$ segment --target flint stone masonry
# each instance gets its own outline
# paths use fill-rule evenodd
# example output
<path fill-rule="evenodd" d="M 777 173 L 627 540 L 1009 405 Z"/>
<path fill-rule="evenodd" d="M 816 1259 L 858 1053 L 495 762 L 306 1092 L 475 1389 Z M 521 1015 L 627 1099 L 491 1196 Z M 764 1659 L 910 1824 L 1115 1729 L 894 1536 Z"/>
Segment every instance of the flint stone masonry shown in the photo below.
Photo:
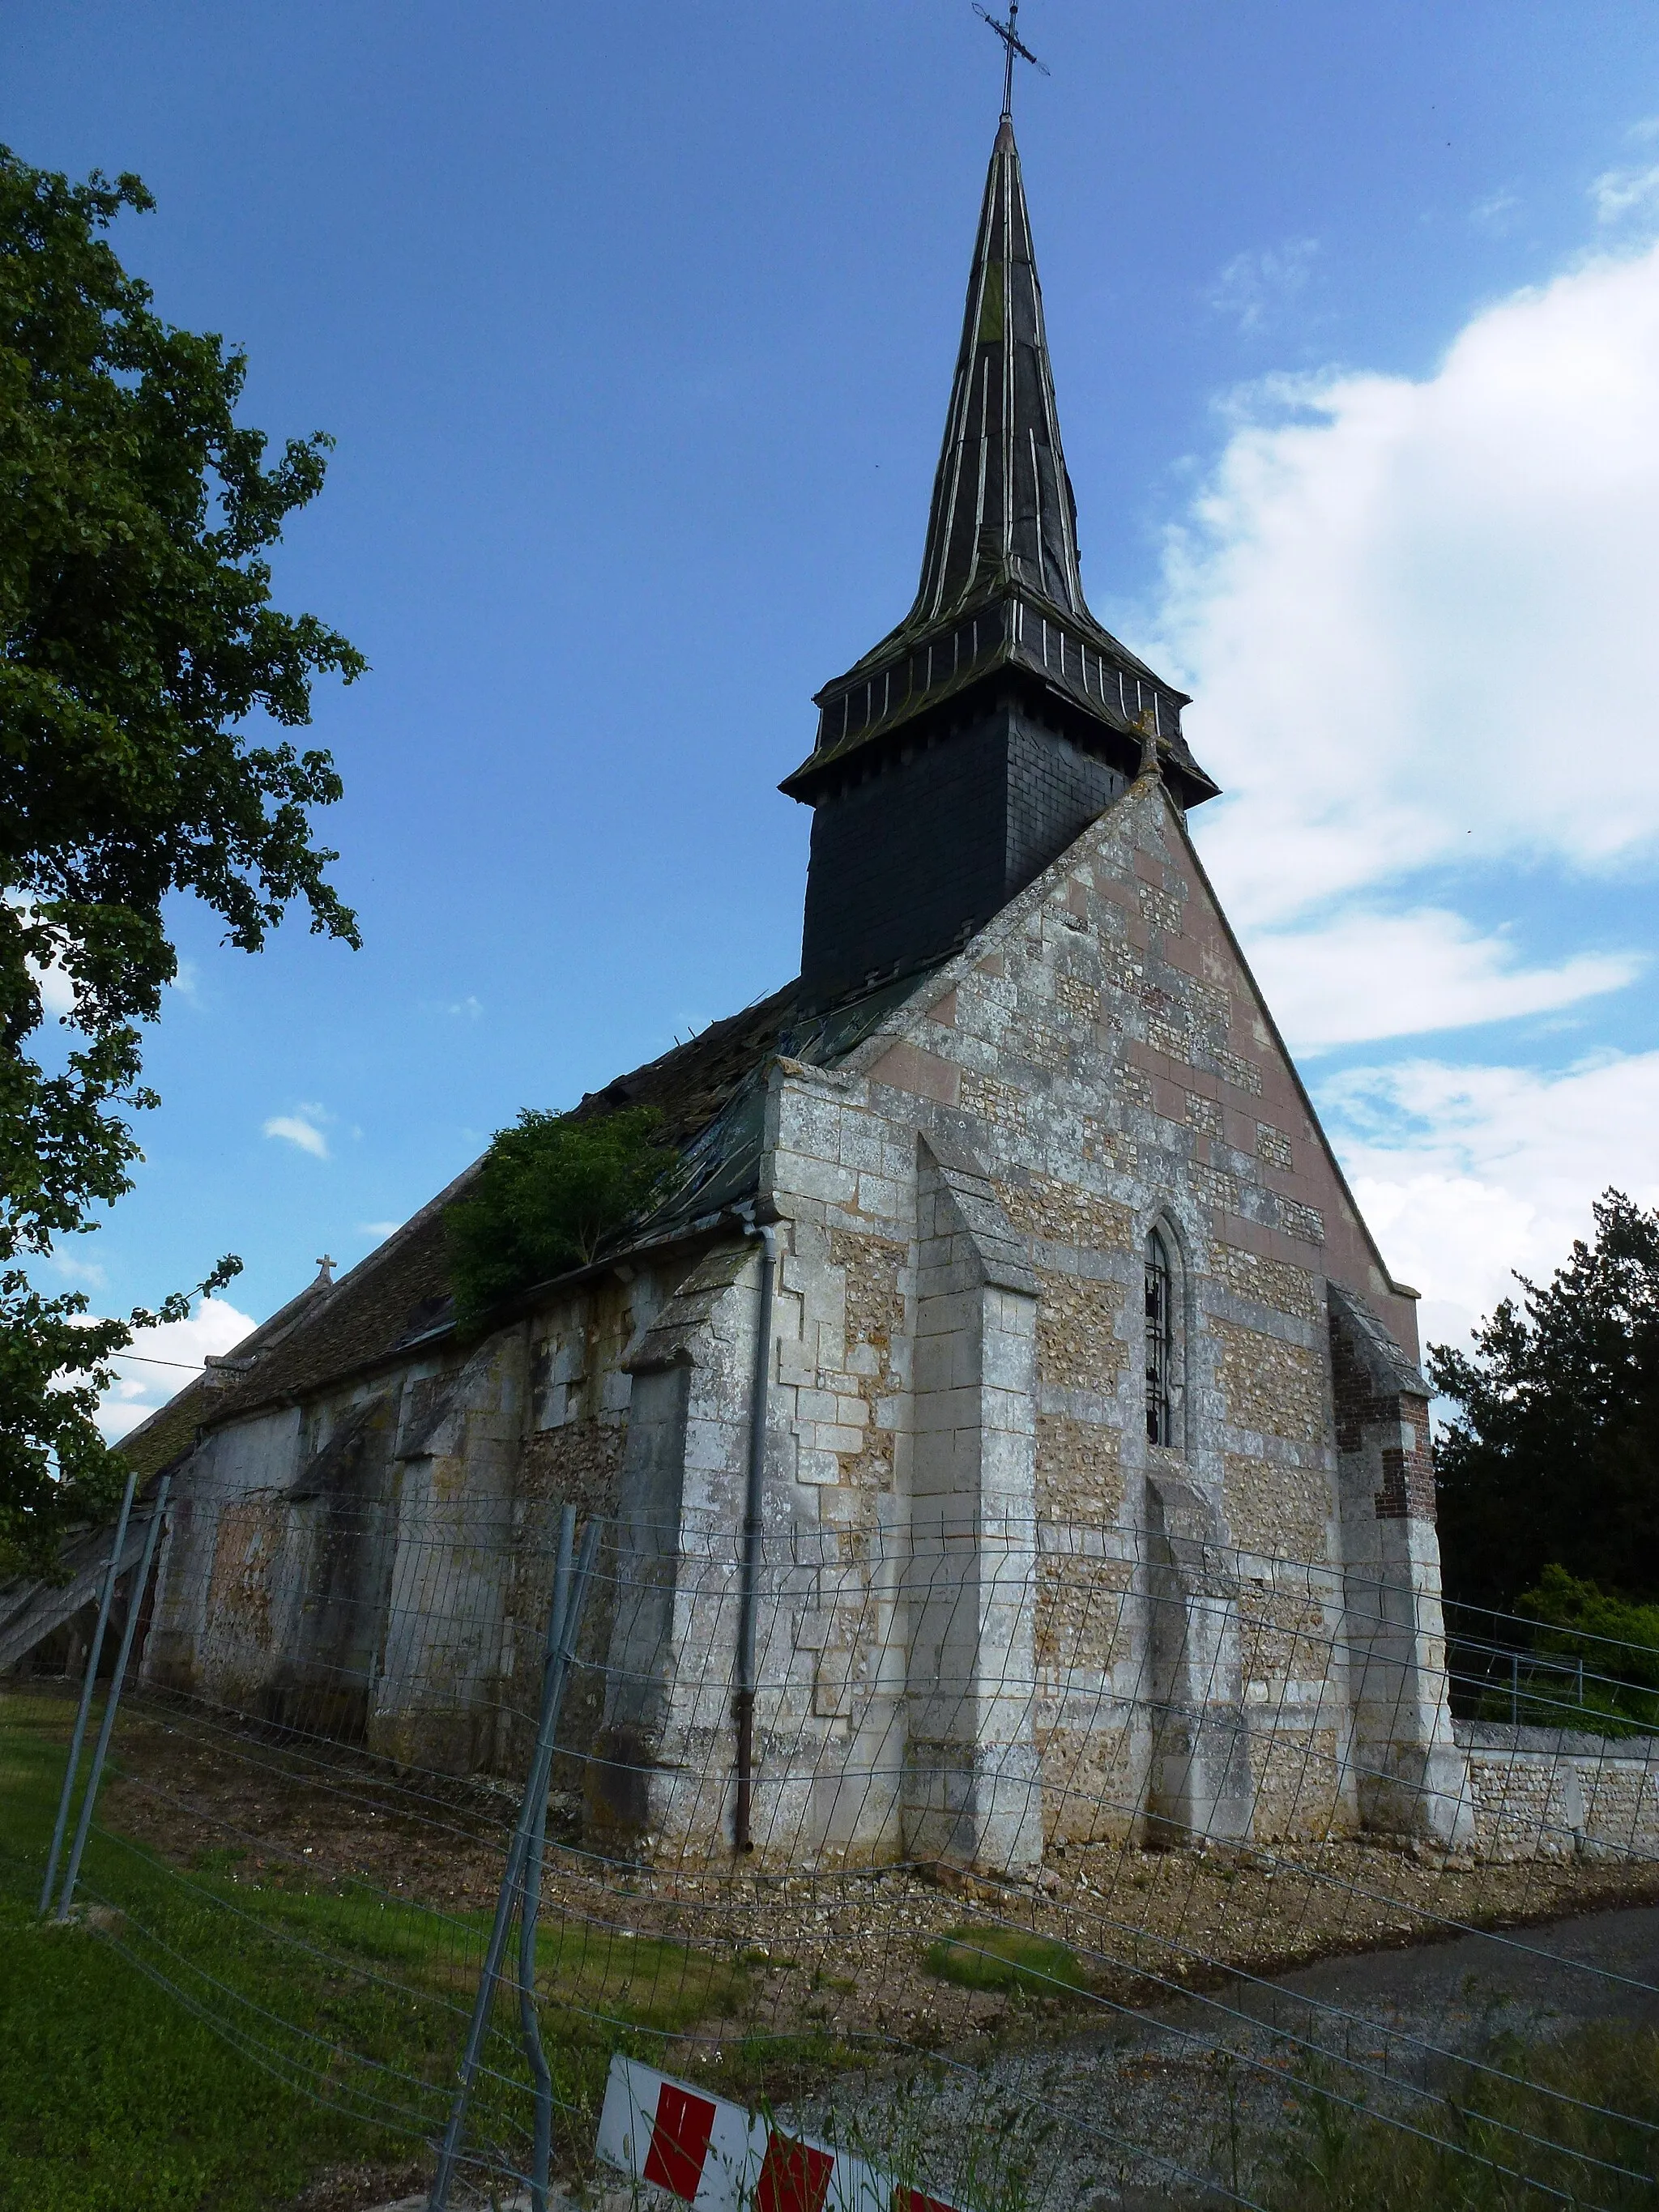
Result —
<path fill-rule="evenodd" d="M 127 1443 L 148 1473 L 174 1469 L 176 1509 L 143 1667 L 155 1678 L 283 1723 L 303 1717 L 399 1760 L 520 1774 L 544 1632 L 551 1535 L 563 1504 L 604 1522 L 604 1592 L 586 1619 L 561 1789 L 580 1788 L 587 1836 L 607 1852 L 718 1856 L 733 1848 L 738 1650 L 757 1664 L 749 1829 L 758 1860 L 775 1866 L 826 1853 L 932 1859 L 1033 1881 L 1062 1836 L 1145 1844 L 1372 1829 L 1457 1851 L 1617 1835 L 1622 1814 L 1563 1798 L 1521 1818 L 1532 1751 L 1464 1746 L 1447 1705 L 1425 1384 L 1418 1372 L 1415 1296 L 1392 1279 L 1362 1219 L 1188 834 L 1187 813 L 1217 791 L 1182 730 L 1182 699 L 1089 612 L 1083 590 L 1018 154 L 1005 117 L 988 177 L 922 574 L 910 614 L 818 696 L 817 740 L 782 788 L 815 809 L 801 976 L 580 1103 L 656 1110 L 682 1170 L 670 1195 L 589 1265 L 508 1302 L 471 1337 L 457 1331 L 443 1215 L 473 1168 L 337 1284 L 325 1273 Z M 1597 1771 L 1595 1803 L 1648 1819 L 1629 1759 Z M 762 1251 L 776 1252 L 769 1333 L 761 1342 Z M 757 1496 L 757 1583 L 745 1571 L 744 1516 Z"/>
<path fill-rule="evenodd" d="M 1608 1739 L 1581 1733 L 1486 1723 L 1457 1722 L 1453 1731 L 1467 1761 L 1474 1849 L 1483 1856 L 1494 1859 L 1653 1857 L 1659 1850 L 1659 1737 Z"/>
<path fill-rule="evenodd" d="M 592 1676 L 571 1710 L 588 1832 L 607 1850 L 724 1851 L 732 1835 L 740 1534 L 756 1374 L 768 1388 L 752 1835 L 763 1861 L 837 1851 L 938 1859 L 1033 1875 L 1054 1835 L 1164 1842 L 1376 1828 L 1457 1848 L 1548 1849 L 1551 1834 L 1645 1834 L 1647 1787 L 1603 1760 L 1595 1819 L 1519 1815 L 1519 1755 L 1465 1752 L 1447 1713 L 1427 1421 L 1412 1304 L 1378 1260 L 1160 779 L 1146 774 L 955 955 L 882 1000 L 848 1046 L 815 1059 L 757 1047 L 700 1146 L 750 1147 L 734 1198 L 657 1249 L 638 1245 L 465 1349 L 441 1328 L 285 1407 L 239 1415 L 233 1399 L 185 1462 L 149 1671 L 277 1718 L 327 1680 L 337 1730 L 399 1757 L 513 1771 L 523 1734 L 484 1715 L 526 1702 L 547 1601 L 533 1571 L 489 1569 L 490 1529 L 543 1559 L 562 1500 L 608 1519 L 612 1596 L 594 1617 Z M 1147 1441 L 1144 1255 L 1156 1227 L 1170 1265 L 1170 1442 Z M 772 1342 L 757 1346 L 758 1218 L 774 1224 L 780 1252 Z"/>

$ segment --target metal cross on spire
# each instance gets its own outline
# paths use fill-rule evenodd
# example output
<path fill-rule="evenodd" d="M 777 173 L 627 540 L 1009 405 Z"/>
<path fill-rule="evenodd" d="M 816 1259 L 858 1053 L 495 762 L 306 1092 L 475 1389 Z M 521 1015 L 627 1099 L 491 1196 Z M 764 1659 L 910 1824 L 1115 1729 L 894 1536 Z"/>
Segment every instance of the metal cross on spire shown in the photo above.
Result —
<path fill-rule="evenodd" d="M 1014 62 L 1017 56 L 1027 61 L 1046 76 L 1050 74 L 1048 69 L 1024 44 L 1017 35 L 1018 0 L 1009 0 L 1009 15 L 1006 22 L 1000 21 L 975 0 L 975 12 L 1003 42 L 1006 49 L 1004 98 L 1002 113 L 1005 118 L 1011 118 Z"/>

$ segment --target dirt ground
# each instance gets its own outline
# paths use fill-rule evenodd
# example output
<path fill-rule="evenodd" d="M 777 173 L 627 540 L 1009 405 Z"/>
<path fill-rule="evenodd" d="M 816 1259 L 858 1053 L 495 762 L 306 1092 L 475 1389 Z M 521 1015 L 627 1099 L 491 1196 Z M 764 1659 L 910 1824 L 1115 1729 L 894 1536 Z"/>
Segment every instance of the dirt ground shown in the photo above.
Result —
<path fill-rule="evenodd" d="M 728 2082 L 757 2055 L 751 2037 L 803 2039 L 818 2056 L 891 2039 L 931 2049 L 984 2049 L 984 2038 L 1040 2030 L 1048 2015 L 1154 2006 L 1182 1990 L 1213 1989 L 1231 1972 L 1278 1973 L 1322 1958 L 1447 1940 L 1464 1929 L 1512 1929 L 1608 1906 L 1659 1903 L 1659 1869 L 1604 1862 L 1437 1863 L 1375 1844 L 1344 1840 L 1250 1849 L 1152 1852 L 1103 1844 L 1056 1853 L 1041 1886 L 948 1878 L 928 1868 L 823 1863 L 788 1875 L 725 1865 L 622 1867 L 583 1852 L 572 1818 L 550 1838 L 542 1925 L 605 1931 L 611 1940 L 663 1937 L 744 1962 L 742 2018 L 703 2021 L 676 2064 Z M 346 1751 L 325 1753 L 207 1723 L 199 1714 L 129 1707 L 103 1818 L 181 1866 L 220 1865 L 244 1880 L 359 1881 L 442 1911 L 486 1911 L 494 1905 L 515 1801 L 505 1790 L 394 1774 Z M 1090 1995 L 1045 1996 L 962 1989 L 927 1971 L 927 1947 L 946 1930 L 1009 1924 L 1070 1945 L 1086 1972 Z"/>

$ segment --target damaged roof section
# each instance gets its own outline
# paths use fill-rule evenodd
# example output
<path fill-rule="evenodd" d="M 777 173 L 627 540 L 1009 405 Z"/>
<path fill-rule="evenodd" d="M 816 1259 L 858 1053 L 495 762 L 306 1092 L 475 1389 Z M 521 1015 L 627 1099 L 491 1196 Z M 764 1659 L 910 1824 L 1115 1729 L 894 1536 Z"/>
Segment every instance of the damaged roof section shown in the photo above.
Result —
<path fill-rule="evenodd" d="M 405 1224 L 336 1283 L 316 1281 L 123 1440 L 122 1449 L 143 1478 L 151 1478 L 189 1448 L 199 1430 L 312 1394 L 393 1356 L 449 1336 L 453 1321 L 444 1223 L 446 1207 L 466 1193 L 482 1164 L 476 1161 Z M 582 1098 L 574 1112 L 585 1117 L 646 1105 L 663 1115 L 665 1137 L 681 1152 L 687 1170 L 665 1205 L 619 1236 L 602 1262 L 645 1246 L 666 1246 L 706 1233 L 757 1190 L 763 1141 L 766 1070 L 779 1054 L 828 1066 L 849 1051 L 923 980 L 914 977 L 810 1017 L 801 1012 L 795 982 Z"/>

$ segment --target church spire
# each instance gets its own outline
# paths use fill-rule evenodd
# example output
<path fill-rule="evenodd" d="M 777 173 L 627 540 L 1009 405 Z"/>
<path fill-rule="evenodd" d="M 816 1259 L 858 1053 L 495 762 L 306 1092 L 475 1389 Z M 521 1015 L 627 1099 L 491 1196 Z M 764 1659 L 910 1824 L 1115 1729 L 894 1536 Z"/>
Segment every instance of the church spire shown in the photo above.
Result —
<path fill-rule="evenodd" d="M 1074 497 L 1063 457 L 1042 304 L 1019 160 L 1011 118 L 1006 111 L 1000 120 L 986 185 L 945 432 L 934 486 L 920 589 L 907 626 L 939 620 L 978 597 L 1001 588 L 1021 588 L 1066 614 L 1090 620 L 1079 579 Z"/>
<path fill-rule="evenodd" d="M 781 784 L 785 793 L 815 805 L 825 775 L 859 750 L 863 775 L 869 745 L 1006 668 L 1026 672 L 1071 714 L 1085 715 L 1109 757 L 1121 753 L 1132 775 L 1139 758 L 1140 720 L 1149 714 L 1174 771 L 1172 789 L 1188 805 L 1212 795 L 1217 787 L 1193 760 L 1179 729 L 1185 698 L 1106 631 L 1088 609 L 1080 580 L 1075 501 L 1061 445 L 1052 372 L 1019 159 L 1010 117 L 1003 115 L 993 149 L 969 277 L 963 330 L 930 510 L 919 591 L 907 617 L 850 670 L 816 695 L 821 715 L 815 752 Z"/>
<path fill-rule="evenodd" d="M 816 748 L 781 787 L 815 809 L 802 958 L 805 1002 L 818 1003 L 927 965 L 961 942 L 1062 851 L 1139 773 L 1150 743 L 1170 797 L 1184 808 L 1212 796 L 1218 787 L 1194 760 L 1180 728 L 1186 696 L 1163 680 L 1096 621 L 1082 593 L 1073 493 L 1065 463 L 1024 191 L 1011 118 L 1003 113 L 992 153 L 916 598 L 903 622 L 819 694 Z"/>

